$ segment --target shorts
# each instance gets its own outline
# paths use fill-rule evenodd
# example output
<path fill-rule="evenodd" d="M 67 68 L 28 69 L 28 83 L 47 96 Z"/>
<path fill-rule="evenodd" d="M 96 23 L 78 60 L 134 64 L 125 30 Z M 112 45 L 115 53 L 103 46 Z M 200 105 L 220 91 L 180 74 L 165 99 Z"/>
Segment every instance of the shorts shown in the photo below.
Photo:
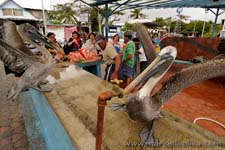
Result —
<path fill-rule="evenodd" d="M 133 68 L 132 68 L 126 64 L 124 64 L 126 63 L 122 64 L 121 71 L 122 71 L 122 75 L 125 79 L 126 78 L 132 77 L 133 73 Z"/>
<path fill-rule="evenodd" d="M 105 69 L 105 75 L 104 80 L 110 81 L 111 74 L 114 72 L 115 68 L 115 64 L 109 64 L 111 65 L 107 65 Z"/>

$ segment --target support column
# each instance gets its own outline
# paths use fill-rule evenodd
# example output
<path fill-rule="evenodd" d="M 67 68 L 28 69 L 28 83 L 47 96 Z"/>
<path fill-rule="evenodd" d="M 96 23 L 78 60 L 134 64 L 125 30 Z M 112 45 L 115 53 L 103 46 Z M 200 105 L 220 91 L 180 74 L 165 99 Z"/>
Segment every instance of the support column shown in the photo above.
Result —
<path fill-rule="evenodd" d="M 47 30 L 47 26 L 46 19 L 45 12 L 44 8 L 45 10 L 44 6 L 44 2 L 45 1 L 41 0 L 42 8 L 42 14 L 44 27 L 44 32 L 43 30 L 44 35 L 46 35 L 48 31 Z"/>
<path fill-rule="evenodd" d="M 108 42 L 108 33 L 109 29 L 108 25 L 109 13 L 108 7 L 108 3 L 106 3 L 105 6 L 105 10 L 104 14 L 105 20 L 105 37 Z"/>
<path fill-rule="evenodd" d="M 216 24 L 218 19 L 219 13 L 219 9 L 218 7 L 215 15 L 216 16 L 215 19 L 212 30 L 211 37 L 215 37 L 216 28 Z"/>

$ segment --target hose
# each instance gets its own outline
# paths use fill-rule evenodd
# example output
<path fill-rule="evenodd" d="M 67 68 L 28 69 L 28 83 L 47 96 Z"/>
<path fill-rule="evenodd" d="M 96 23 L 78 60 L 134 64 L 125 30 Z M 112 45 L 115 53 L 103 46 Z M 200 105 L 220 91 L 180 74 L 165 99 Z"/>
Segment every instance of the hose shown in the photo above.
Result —
<path fill-rule="evenodd" d="M 197 117 L 199 118 L 195 118 L 193 122 L 195 124 L 197 120 L 205 120 L 210 121 L 217 124 L 218 125 L 224 128 L 225 130 L 225 125 L 224 125 L 221 123 L 215 120 L 209 118 L 203 117 Z"/>

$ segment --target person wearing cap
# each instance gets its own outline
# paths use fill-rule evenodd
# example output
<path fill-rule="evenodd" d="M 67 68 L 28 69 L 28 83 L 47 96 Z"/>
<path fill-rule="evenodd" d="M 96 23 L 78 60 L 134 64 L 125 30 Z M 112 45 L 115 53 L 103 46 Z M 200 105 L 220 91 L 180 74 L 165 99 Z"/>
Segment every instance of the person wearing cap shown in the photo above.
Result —
<path fill-rule="evenodd" d="M 122 70 L 122 74 L 124 78 L 126 85 L 126 86 L 132 81 L 133 71 L 133 70 L 135 63 L 134 54 L 135 56 L 135 48 L 136 50 L 134 42 L 130 39 L 132 39 L 132 34 L 127 32 L 127 33 L 124 34 L 124 41 L 126 44 L 126 46 L 123 52 L 122 63 L 123 61 Z"/>
<path fill-rule="evenodd" d="M 116 79 L 118 79 L 119 70 L 121 62 L 120 57 L 116 51 L 114 47 L 111 42 L 107 42 L 104 37 L 105 36 L 99 35 L 97 35 L 96 38 L 96 42 L 103 51 L 103 60 L 106 65 L 105 71 L 105 75 L 104 79 L 108 81 Z"/>

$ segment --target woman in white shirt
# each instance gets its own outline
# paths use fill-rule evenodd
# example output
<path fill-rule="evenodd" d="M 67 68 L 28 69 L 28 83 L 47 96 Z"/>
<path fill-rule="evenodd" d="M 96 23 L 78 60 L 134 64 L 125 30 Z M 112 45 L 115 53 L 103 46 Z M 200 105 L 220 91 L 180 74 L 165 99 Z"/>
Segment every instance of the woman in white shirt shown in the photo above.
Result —
<path fill-rule="evenodd" d="M 93 32 L 88 35 L 88 39 L 84 45 L 83 44 L 82 48 L 85 48 L 91 51 L 95 50 L 97 50 L 95 51 L 100 50 L 100 48 L 96 42 L 95 37 L 96 36 Z"/>

